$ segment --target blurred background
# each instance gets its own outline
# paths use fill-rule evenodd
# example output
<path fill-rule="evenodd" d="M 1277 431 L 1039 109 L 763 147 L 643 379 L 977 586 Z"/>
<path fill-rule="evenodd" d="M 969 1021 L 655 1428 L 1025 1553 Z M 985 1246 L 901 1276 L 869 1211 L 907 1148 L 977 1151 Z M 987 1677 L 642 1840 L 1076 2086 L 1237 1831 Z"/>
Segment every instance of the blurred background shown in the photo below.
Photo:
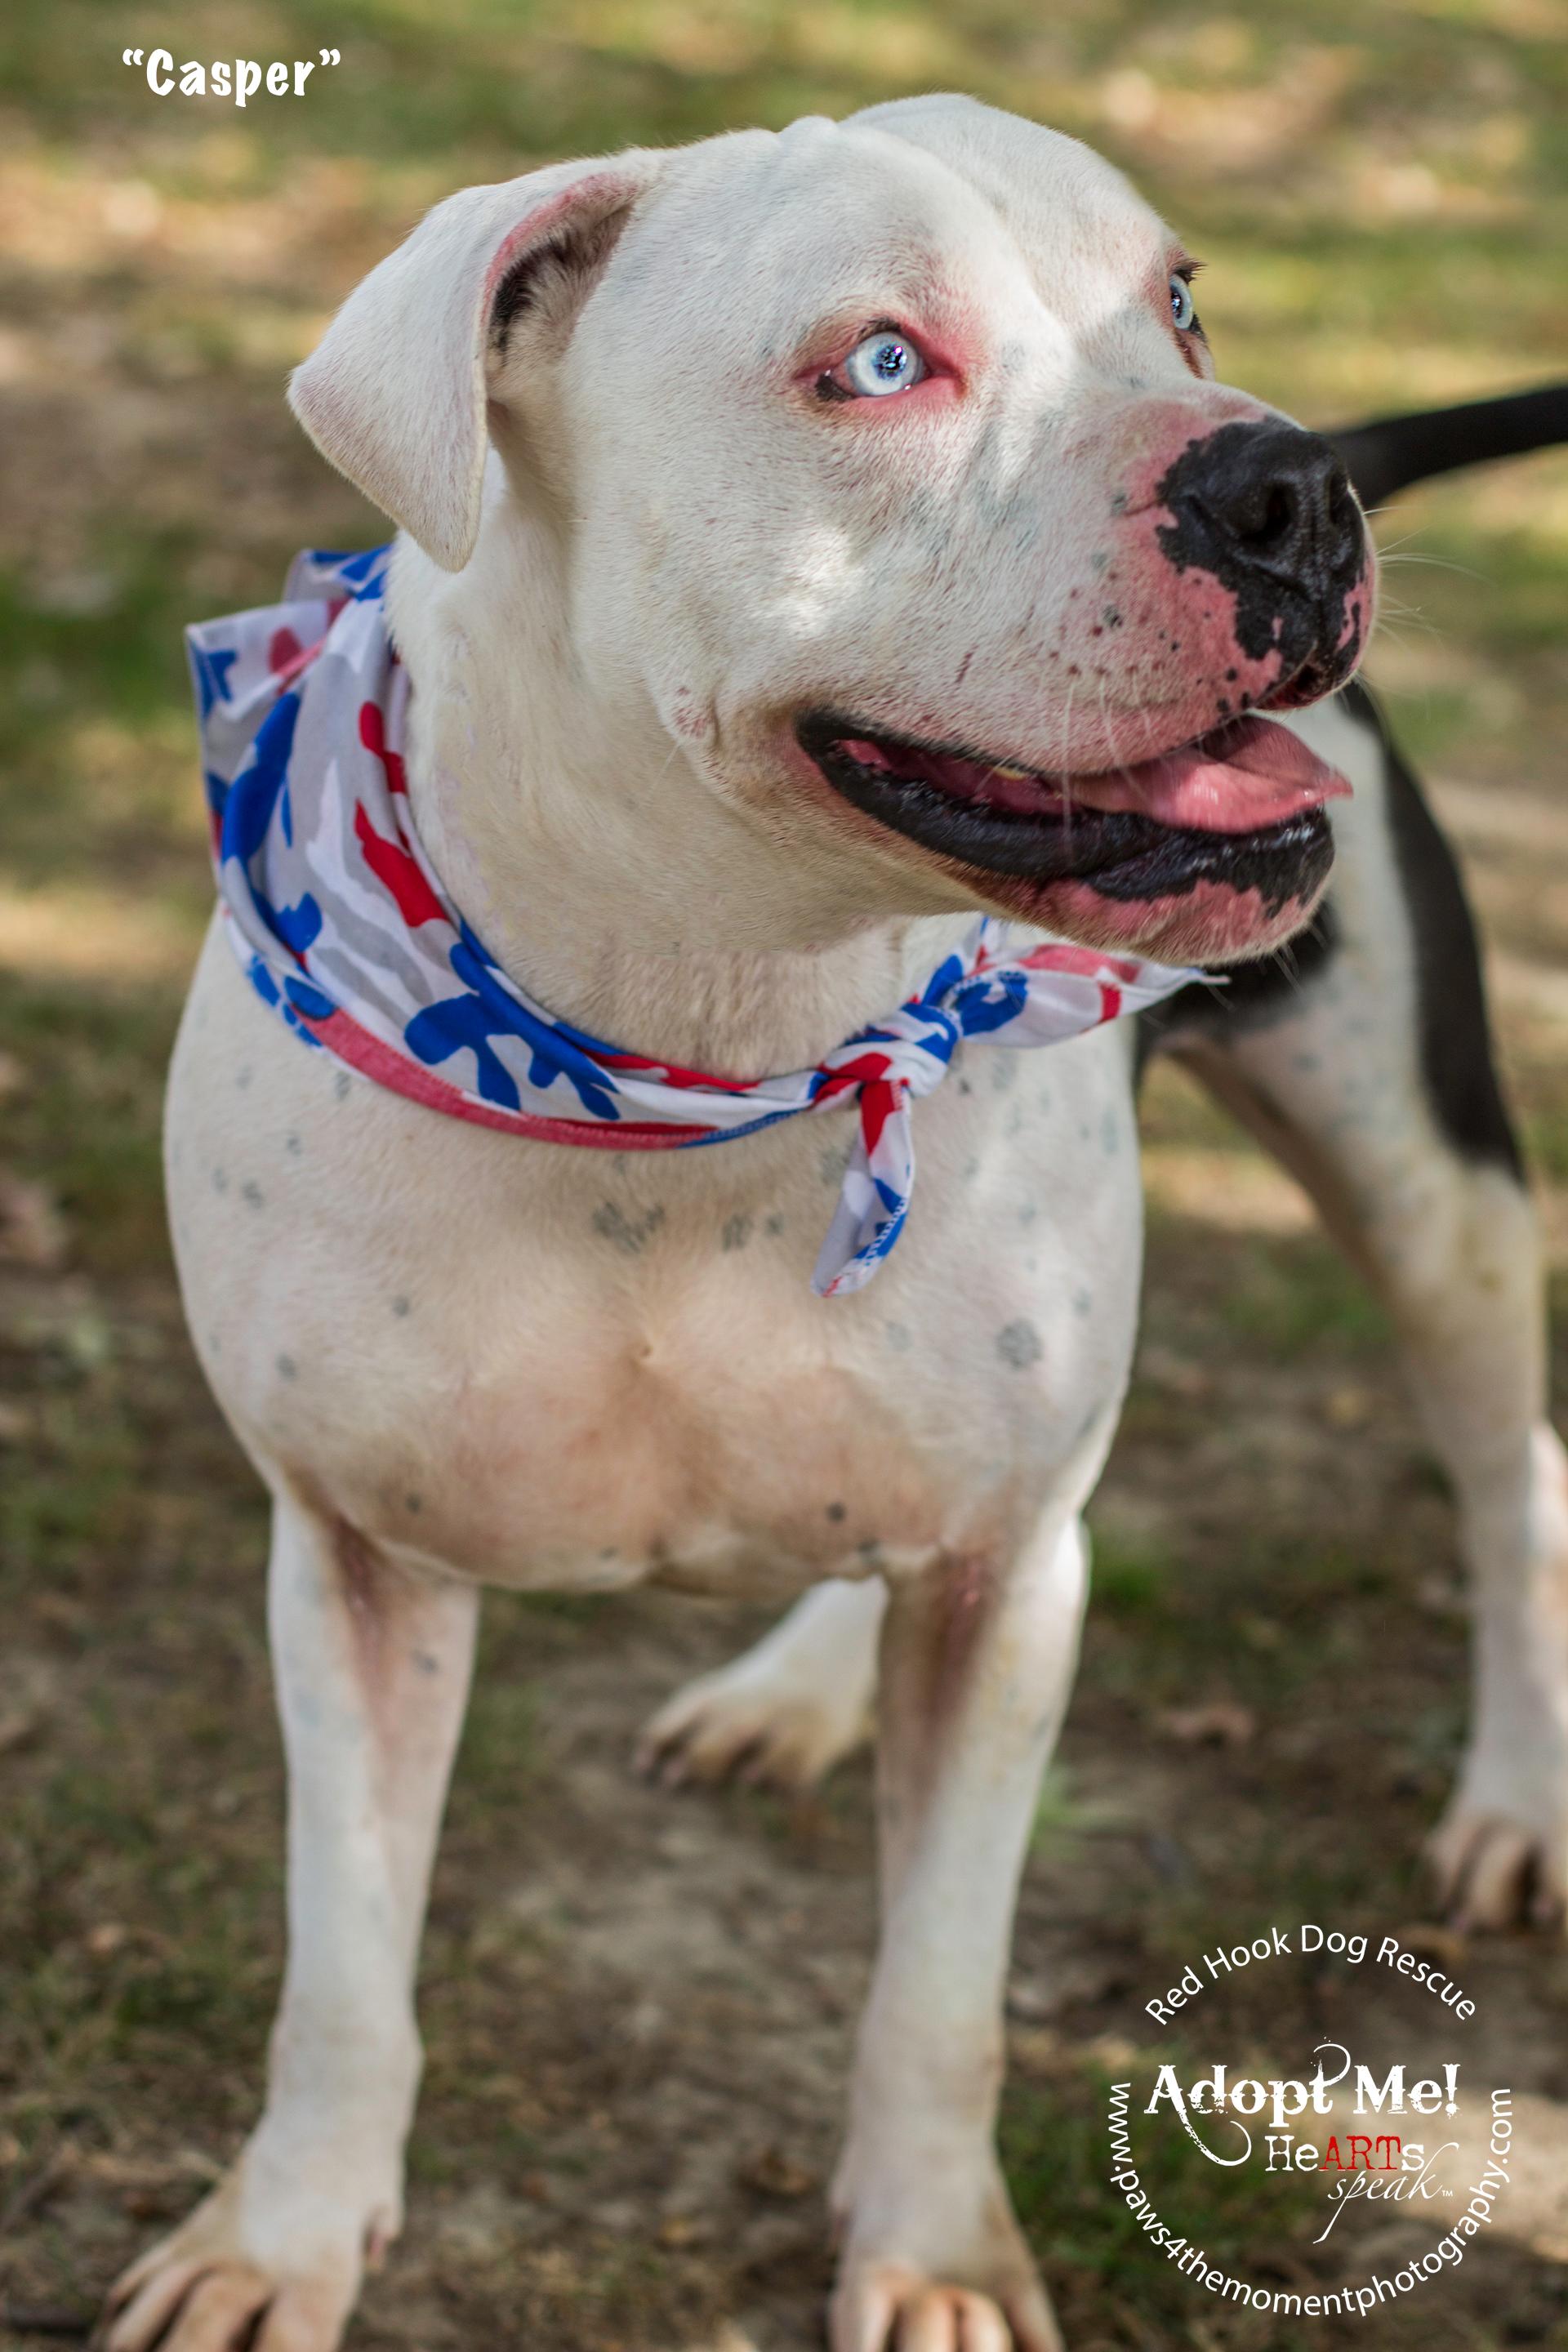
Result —
<path fill-rule="evenodd" d="M 279 1957 L 280 1785 L 262 1633 L 260 1500 L 203 1390 L 181 1329 L 163 1230 L 156 1143 L 163 1067 L 210 897 L 181 625 L 274 596 L 297 546 L 371 544 L 385 527 L 310 453 L 282 407 L 282 378 L 349 287 L 441 194 L 569 152 L 689 139 L 934 87 L 959 87 L 1078 134 L 1125 166 L 1207 264 L 1200 298 L 1222 374 L 1321 425 L 1568 374 L 1568 10 L 1557 0 L 352 0 L 182 7 L 178 29 L 100 0 L 7 0 L 0 54 L 0 2343 L 79 2331 L 110 2272 L 212 2178 L 251 2117 Z M 1097 1594 L 1082 1685 L 1041 1809 L 1020 1926 L 1005 2140 L 1015 2187 L 1076 2347 L 1306 2343 L 1194 2293 L 1147 2253 L 1103 2185 L 1102 2082 L 1153 2032 L 1139 2004 L 1194 1951 L 1300 1916 L 1426 1938 L 1479 2000 L 1471 2059 L 1520 2093 L 1530 2178 L 1458 2275 L 1353 2328 L 1318 2323 L 1311 2342 L 1435 2347 L 1568 2343 L 1568 1961 L 1523 1938 L 1466 1950 L 1428 1925 L 1416 1852 L 1450 1780 L 1464 1716 L 1464 1623 L 1447 1502 L 1398 1394 L 1380 1317 L 1319 1239 L 1295 1191 L 1172 1073 L 1148 1101 L 1152 1245 L 1146 1333 L 1125 1428 L 1096 1510 Z M 431 2052 L 406 2242 L 357 2323 L 356 2346 L 765 2351 L 816 2343 L 836 2105 L 871 1936 L 867 1771 L 853 1766 L 814 1800 L 656 1798 L 626 1777 L 635 1726 L 671 1683 L 750 1634 L 749 1612 L 638 1601 L 493 1606 L 434 1901 L 423 2000 Z M 1568 456 L 1544 456 L 1432 488 L 1379 518 L 1391 563 L 1371 672 L 1463 852 L 1486 931 L 1496 1010 L 1556 1259 L 1568 1241 Z M 1432 2232 L 1386 2209 L 1312 2248 L 1304 2208 L 1272 2183 L 1197 2179 L 1178 2146 L 1158 2192 L 1165 2216 L 1252 2275 L 1307 2284 L 1426 2246 Z M 1215 1995 L 1216 2048 L 1295 2069 L 1334 2015 L 1332 1985 L 1305 1974 Z M 184 58 L 342 57 L 286 100 L 155 100 L 121 49 L 161 41 Z M 1363 2015 L 1411 2054 L 1414 2014 Z"/>

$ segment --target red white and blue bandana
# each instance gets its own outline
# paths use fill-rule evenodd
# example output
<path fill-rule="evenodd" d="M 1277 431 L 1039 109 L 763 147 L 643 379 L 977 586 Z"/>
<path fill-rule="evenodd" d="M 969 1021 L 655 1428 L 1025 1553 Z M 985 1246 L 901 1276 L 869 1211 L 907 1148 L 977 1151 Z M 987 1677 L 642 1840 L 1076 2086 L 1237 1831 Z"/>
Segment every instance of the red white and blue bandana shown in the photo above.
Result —
<path fill-rule="evenodd" d="M 915 996 L 804 1070 L 747 1081 L 723 1080 L 616 1049 L 550 1014 L 500 969 L 449 900 L 414 830 L 401 754 L 409 684 L 386 634 L 382 604 L 389 549 L 355 555 L 305 553 L 292 566 L 283 603 L 189 629 L 218 886 L 228 936 L 255 990 L 305 1040 L 365 1076 L 432 1108 L 510 1133 L 618 1150 L 693 1147 L 737 1139 L 793 1116 L 856 1102 L 860 1125 L 812 1285 L 824 1297 L 861 1288 L 895 1244 L 915 1181 L 910 1102 L 939 1085 L 963 1037 L 1020 1046 L 1050 1045 L 1161 1000 L 1199 974 L 1051 942 L 1009 953 L 1007 928 L 984 918 Z"/>

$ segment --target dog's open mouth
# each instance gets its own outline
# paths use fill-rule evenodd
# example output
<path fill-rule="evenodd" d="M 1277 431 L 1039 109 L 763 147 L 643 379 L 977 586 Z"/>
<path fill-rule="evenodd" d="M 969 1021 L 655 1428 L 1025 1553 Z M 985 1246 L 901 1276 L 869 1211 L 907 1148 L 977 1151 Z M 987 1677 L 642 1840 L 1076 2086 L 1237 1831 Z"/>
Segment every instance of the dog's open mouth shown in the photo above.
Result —
<path fill-rule="evenodd" d="M 1290 730 L 1253 714 L 1154 758 L 1101 773 L 1064 776 L 1023 767 L 990 756 L 871 730 L 837 713 L 815 712 L 798 723 L 797 740 L 836 792 L 862 814 L 946 860 L 1002 880 L 994 894 L 1017 914 L 1048 919 L 1047 895 L 1061 883 L 1086 886 L 1100 897 L 1122 902 L 1163 901 L 1188 896 L 1205 883 L 1238 896 L 1254 893 L 1264 919 L 1315 898 L 1331 863 L 1331 841 L 1321 804 L 1350 788 Z"/>

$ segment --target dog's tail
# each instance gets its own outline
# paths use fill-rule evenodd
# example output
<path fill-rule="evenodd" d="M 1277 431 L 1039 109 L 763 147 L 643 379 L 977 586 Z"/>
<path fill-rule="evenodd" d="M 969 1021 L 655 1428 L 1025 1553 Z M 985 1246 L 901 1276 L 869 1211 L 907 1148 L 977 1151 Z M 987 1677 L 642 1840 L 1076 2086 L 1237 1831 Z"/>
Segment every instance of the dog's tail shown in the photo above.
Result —
<path fill-rule="evenodd" d="M 1460 467 L 1512 456 L 1568 440 L 1568 382 L 1511 395 L 1377 420 L 1324 435 L 1342 459 L 1363 509 L 1372 509 L 1418 481 Z"/>

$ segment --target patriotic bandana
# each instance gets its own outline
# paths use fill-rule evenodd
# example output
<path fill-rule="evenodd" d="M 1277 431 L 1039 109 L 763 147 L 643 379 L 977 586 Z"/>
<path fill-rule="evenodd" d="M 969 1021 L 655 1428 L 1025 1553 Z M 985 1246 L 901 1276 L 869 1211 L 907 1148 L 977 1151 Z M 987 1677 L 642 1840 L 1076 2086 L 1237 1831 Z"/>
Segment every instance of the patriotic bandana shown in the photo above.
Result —
<path fill-rule="evenodd" d="M 414 830 L 401 754 L 409 685 L 386 633 L 382 604 L 389 549 L 357 555 L 304 554 L 292 566 L 283 604 L 201 625 L 188 630 L 220 898 L 227 933 L 252 986 L 301 1039 L 355 1071 L 432 1108 L 508 1133 L 616 1150 L 696 1147 L 751 1135 L 782 1119 L 856 1101 L 859 1128 L 812 1285 L 824 1297 L 861 1288 L 897 1242 L 915 1181 L 910 1103 L 939 1085 L 963 1037 L 1020 1046 L 1050 1045 L 1157 1002 L 1201 974 L 1051 942 L 1008 953 L 1006 927 L 983 918 L 916 995 L 805 1070 L 749 1081 L 722 1080 L 616 1049 L 548 1013 L 501 970 L 448 898 Z"/>

